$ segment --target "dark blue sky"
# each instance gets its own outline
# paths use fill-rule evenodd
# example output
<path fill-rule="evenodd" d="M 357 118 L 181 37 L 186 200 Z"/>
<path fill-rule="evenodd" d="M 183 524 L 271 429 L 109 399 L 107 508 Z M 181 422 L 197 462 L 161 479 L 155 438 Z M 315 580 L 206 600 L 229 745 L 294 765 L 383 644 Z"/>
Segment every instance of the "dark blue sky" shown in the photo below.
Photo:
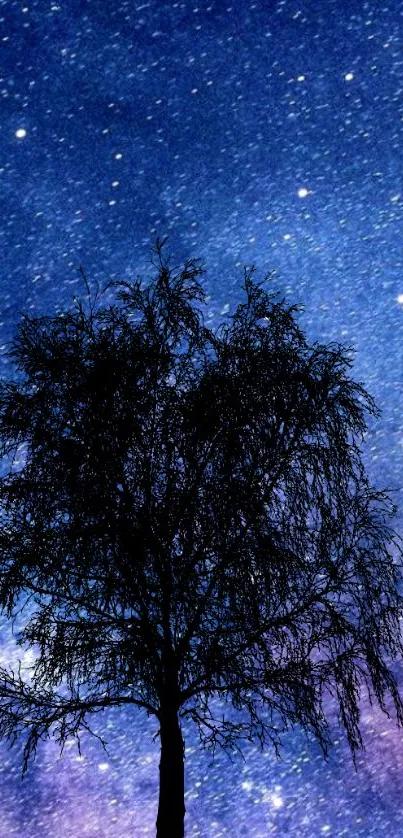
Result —
<path fill-rule="evenodd" d="M 299 320 L 311 340 L 339 340 L 355 348 L 354 377 L 363 382 L 384 412 L 368 435 L 364 461 L 375 483 L 397 490 L 396 501 L 403 500 L 402 356 L 403 346 L 402 156 L 403 142 L 403 8 L 400 0 L 342 3 L 338 0 L 249 0 L 184 2 L 97 0 L 0 0 L 0 239 L 2 262 L 0 277 L 0 344 L 5 345 L 23 310 L 52 313 L 69 305 L 72 294 L 84 292 L 77 268 L 81 263 L 91 281 L 151 276 L 150 249 L 157 233 L 166 236 L 175 263 L 194 255 L 204 262 L 209 314 L 213 325 L 239 301 L 243 265 L 255 263 L 260 277 L 275 268 L 273 287 L 307 308 Z M 363 726 L 367 747 L 355 775 L 343 735 L 335 728 L 336 746 L 326 766 L 316 745 L 308 745 L 297 730 L 284 739 L 283 763 L 251 746 L 234 766 L 220 754 L 211 768 L 209 755 L 199 751 L 195 730 L 186 731 L 187 835 L 202 838 L 239 838 L 345 836 L 349 838 L 399 836 L 403 833 L 403 735 L 381 714 L 363 703 Z M 154 834 L 158 784 L 158 744 L 151 743 L 156 727 L 140 714 L 117 711 L 98 721 L 111 746 L 108 757 L 91 740 L 78 760 L 75 748 L 68 747 L 61 762 L 55 744 L 44 745 L 21 786 L 19 754 L 0 743 L 0 837 L 37 838 L 136 838 Z M 6 624 L 1 651 L 6 662 L 15 655 Z"/>

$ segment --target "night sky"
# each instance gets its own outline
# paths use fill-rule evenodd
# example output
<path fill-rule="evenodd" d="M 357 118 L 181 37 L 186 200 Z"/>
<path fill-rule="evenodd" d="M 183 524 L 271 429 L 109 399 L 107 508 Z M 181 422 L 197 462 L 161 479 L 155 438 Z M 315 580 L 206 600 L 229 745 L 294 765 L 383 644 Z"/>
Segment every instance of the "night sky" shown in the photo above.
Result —
<path fill-rule="evenodd" d="M 356 349 L 353 376 L 364 384 L 382 409 L 382 418 L 372 423 L 365 444 L 365 464 L 374 484 L 392 490 L 401 510 L 395 526 L 403 533 L 403 381 L 403 180 L 403 7 L 400 0 L 366 2 L 333 0 L 210 0 L 176 2 L 121 0 L 0 0 L 0 351 L 4 349 L 23 311 L 52 314 L 70 306 L 72 295 L 85 293 L 77 267 L 81 264 L 91 282 L 154 276 L 149 256 L 157 234 L 166 236 L 174 264 L 198 256 L 206 267 L 207 321 L 213 328 L 240 300 L 244 265 L 256 264 L 258 278 L 275 269 L 272 288 L 306 309 L 298 318 L 310 341 L 340 341 Z M 189 838 L 292 836 L 396 837 L 403 835 L 403 732 L 363 699 L 362 724 L 366 746 L 355 773 L 346 742 L 330 707 L 335 745 L 326 764 L 318 747 L 297 730 L 285 736 L 281 762 L 270 752 L 249 745 L 233 764 L 220 752 L 214 760 L 199 748 L 196 728 L 186 727 L 186 833 Z M 108 756 L 95 740 L 85 738 L 82 758 L 68 744 L 60 761 L 56 743 L 45 743 L 21 784 L 21 748 L 0 743 L 0 838 L 135 838 L 155 834 L 158 793 L 159 740 L 151 741 L 159 726 L 139 711 L 116 710 L 97 717 L 97 728 L 109 740 Z M 10 628 L 2 622 L 2 665 L 17 659 Z M 0 374 L 11 375 L 3 357 Z"/>

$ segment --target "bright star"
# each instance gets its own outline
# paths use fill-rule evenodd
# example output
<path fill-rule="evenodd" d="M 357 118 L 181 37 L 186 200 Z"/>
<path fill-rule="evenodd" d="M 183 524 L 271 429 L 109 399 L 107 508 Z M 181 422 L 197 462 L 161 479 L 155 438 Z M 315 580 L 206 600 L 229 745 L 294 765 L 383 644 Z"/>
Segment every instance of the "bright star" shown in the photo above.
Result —
<path fill-rule="evenodd" d="M 98 764 L 98 769 L 103 772 L 108 770 L 109 766 L 108 763 L 104 762 Z"/>
<path fill-rule="evenodd" d="M 278 794 L 272 794 L 271 799 L 271 803 L 273 807 L 273 808 L 278 809 L 282 807 L 284 802 L 282 797 Z"/>
<path fill-rule="evenodd" d="M 20 139 L 24 139 L 25 138 L 27 133 L 25 129 L 24 128 L 20 128 L 16 130 L 15 133 L 16 138 Z"/>

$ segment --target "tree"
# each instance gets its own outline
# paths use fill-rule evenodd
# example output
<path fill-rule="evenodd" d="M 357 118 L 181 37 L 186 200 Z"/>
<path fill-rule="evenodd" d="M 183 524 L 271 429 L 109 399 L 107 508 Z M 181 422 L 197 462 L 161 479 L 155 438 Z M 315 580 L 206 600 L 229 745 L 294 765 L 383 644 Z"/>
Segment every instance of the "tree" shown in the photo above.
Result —
<path fill-rule="evenodd" d="M 389 661 L 402 656 L 399 621 L 402 612 L 400 539 L 387 522 L 395 511 L 387 493 L 371 488 L 360 452 L 368 416 L 378 414 L 371 395 L 349 378 L 350 352 L 339 344 L 309 346 L 290 306 L 253 279 L 253 270 L 245 270 L 245 299 L 215 333 L 206 327 L 199 303 L 205 302 L 199 262 L 190 259 L 181 270 L 171 268 L 157 239 L 156 278 L 145 288 L 140 280 L 111 284 L 114 302 L 100 309 L 98 293 L 59 316 L 23 316 L 8 353 L 18 375 L 0 386 L 0 450 L 5 464 L 0 482 L 0 606 L 9 619 L 18 622 L 17 643 L 36 652 L 30 678 L 3 666 L 0 671 L 0 736 L 24 740 L 23 772 L 41 739 L 54 734 L 60 743 L 90 728 L 90 715 L 111 706 L 136 705 L 158 719 L 161 747 L 157 838 L 184 836 L 184 745 L 180 720 L 188 718 L 197 724 L 202 745 L 232 751 L 243 739 L 278 748 L 283 731 L 297 724 L 317 738 L 325 755 L 331 740 L 322 701 L 326 691 L 334 694 L 352 753 L 361 747 L 359 701 L 363 685 L 386 712 L 390 696 L 401 725 L 403 706 Z M 217 718 L 211 706 L 215 696 L 230 702 L 236 712 Z"/>

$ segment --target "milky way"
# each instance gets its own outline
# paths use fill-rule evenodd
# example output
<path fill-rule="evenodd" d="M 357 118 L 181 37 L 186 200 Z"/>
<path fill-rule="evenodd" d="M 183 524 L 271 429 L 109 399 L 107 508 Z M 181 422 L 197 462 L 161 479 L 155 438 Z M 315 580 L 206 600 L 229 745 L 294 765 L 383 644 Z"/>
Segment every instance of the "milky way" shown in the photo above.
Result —
<path fill-rule="evenodd" d="M 0 276 L 0 344 L 4 350 L 22 311 L 53 313 L 69 306 L 73 294 L 84 293 L 79 264 L 92 282 L 151 275 L 150 253 L 156 234 L 166 235 L 175 264 L 195 255 L 204 262 L 209 324 L 215 324 L 240 300 L 243 266 L 255 263 L 260 277 L 273 270 L 272 287 L 306 308 L 299 319 L 310 340 L 341 341 L 355 349 L 354 377 L 363 382 L 382 409 L 382 417 L 372 424 L 366 440 L 365 464 L 374 483 L 394 490 L 398 504 L 403 498 L 402 356 L 403 350 L 402 154 L 403 142 L 403 10 L 400 0 L 366 2 L 333 0 L 274 0 L 219 2 L 120 2 L 116 0 L 0 0 L 0 237 L 2 260 Z M 395 725 L 363 701 L 363 729 L 366 746 L 355 773 L 344 737 L 330 707 L 335 745 L 326 764 L 317 746 L 296 730 L 285 737 L 281 761 L 251 745 L 233 764 L 220 752 L 214 760 L 199 749 L 196 731 L 186 727 L 186 834 L 195 838 L 315 836 L 400 836 L 403 831 L 403 735 Z M 151 741 L 157 726 L 140 713 L 117 710 L 97 717 L 97 726 L 110 742 L 107 755 L 94 740 L 84 742 L 82 757 L 69 745 L 60 761 L 55 742 L 44 743 L 22 784 L 20 778 L 21 752 L 0 743 L 0 837 L 43 838 L 130 838 L 154 834 L 158 788 L 158 742 Z M 10 630 L 4 621 L 1 638 L 3 662 L 16 657 Z M 1 374 L 11 374 L 3 357 Z"/>

